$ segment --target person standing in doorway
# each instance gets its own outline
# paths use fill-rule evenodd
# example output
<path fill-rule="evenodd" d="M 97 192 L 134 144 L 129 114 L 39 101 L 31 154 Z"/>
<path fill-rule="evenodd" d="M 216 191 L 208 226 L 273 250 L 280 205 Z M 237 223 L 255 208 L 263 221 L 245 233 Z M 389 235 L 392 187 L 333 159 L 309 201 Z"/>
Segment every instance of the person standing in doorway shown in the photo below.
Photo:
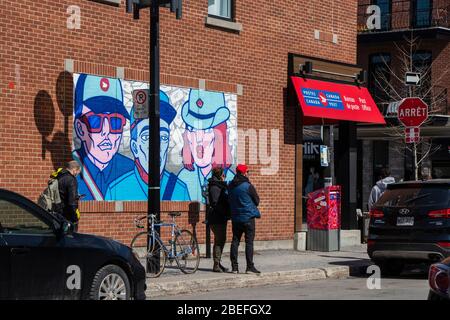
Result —
<path fill-rule="evenodd" d="M 225 181 L 225 176 L 223 168 L 219 167 L 212 168 L 212 176 L 209 180 L 208 191 L 210 210 L 208 213 L 208 223 L 214 235 L 213 260 L 214 258 L 213 272 L 228 272 L 228 269 L 221 265 L 221 257 L 226 240 L 227 230 L 227 222 L 230 218 L 230 208 L 228 200 L 228 194 L 227 185 Z"/>
<path fill-rule="evenodd" d="M 376 183 L 373 187 L 370 194 L 368 202 L 368 206 L 369 210 L 370 210 L 382 195 L 386 189 L 388 184 L 393 183 L 395 183 L 395 178 L 390 175 L 390 170 L 387 168 L 383 168 L 380 173 L 381 179 L 378 181 Z"/>
<path fill-rule="evenodd" d="M 255 236 L 255 218 L 260 218 L 260 214 L 258 207 L 260 200 L 255 188 L 250 182 L 248 176 L 249 173 L 247 165 L 239 164 L 236 169 L 237 173 L 229 186 L 229 198 L 231 210 L 232 224 L 233 238 L 231 246 L 231 252 L 230 256 L 232 265 L 232 273 L 238 273 L 238 249 L 242 235 L 245 234 L 245 249 L 247 266 L 246 273 L 252 273 L 259 274 L 260 272 L 255 267 L 253 261 L 253 243 Z"/>

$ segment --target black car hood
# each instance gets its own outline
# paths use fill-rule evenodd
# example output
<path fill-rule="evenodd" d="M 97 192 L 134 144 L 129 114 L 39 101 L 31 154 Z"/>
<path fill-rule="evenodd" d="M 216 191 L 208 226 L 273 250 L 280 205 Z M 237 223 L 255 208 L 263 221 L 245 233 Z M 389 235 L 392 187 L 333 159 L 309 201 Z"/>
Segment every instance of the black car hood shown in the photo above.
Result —
<path fill-rule="evenodd" d="M 131 249 L 127 246 L 115 240 L 106 237 L 88 234 L 78 233 L 74 233 L 70 236 L 73 237 L 73 245 L 81 247 L 86 248 L 107 250 L 114 254 L 119 255 L 123 257 L 128 258 L 131 253 Z"/>

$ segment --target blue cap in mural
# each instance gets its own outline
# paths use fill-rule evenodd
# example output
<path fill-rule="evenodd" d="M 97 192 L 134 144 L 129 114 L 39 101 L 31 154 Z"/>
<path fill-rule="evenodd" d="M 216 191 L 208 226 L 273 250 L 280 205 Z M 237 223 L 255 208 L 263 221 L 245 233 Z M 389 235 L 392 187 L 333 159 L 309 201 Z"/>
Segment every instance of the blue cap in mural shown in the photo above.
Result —
<path fill-rule="evenodd" d="M 116 112 L 124 116 L 125 118 L 130 119 L 130 117 L 123 103 L 123 94 L 121 82 L 119 79 L 109 78 L 90 75 L 85 74 L 81 74 L 78 79 L 75 90 L 75 117 L 77 118 L 81 116 L 83 107 L 84 104 L 95 113 L 111 113 Z"/>
<path fill-rule="evenodd" d="M 174 107 L 170 105 L 170 101 L 168 95 L 160 89 L 160 119 L 164 121 L 170 126 L 170 125 L 176 116 L 177 113 Z M 134 107 L 131 111 L 131 127 L 134 128 L 139 121 L 144 120 L 142 119 L 135 119 L 134 116 Z"/>
<path fill-rule="evenodd" d="M 219 92 L 206 91 L 194 89 L 191 89 L 189 96 L 189 100 L 182 106 L 182 118 L 186 124 L 196 129 L 205 129 L 212 128 L 228 120 L 230 116 L 230 111 L 226 106 L 224 94 Z"/>

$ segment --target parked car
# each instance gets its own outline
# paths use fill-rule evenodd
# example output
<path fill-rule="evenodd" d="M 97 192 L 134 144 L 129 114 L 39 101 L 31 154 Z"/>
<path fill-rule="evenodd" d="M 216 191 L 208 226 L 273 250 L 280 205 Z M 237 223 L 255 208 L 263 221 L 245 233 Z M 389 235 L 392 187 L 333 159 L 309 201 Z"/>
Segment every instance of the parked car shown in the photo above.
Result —
<path fill-rule="evenodd" d="M 71 224 L 59 215 L 54 215 L 41 208 L 36 204 L 20 195 L 0 188 L 0 299 L 96 299 L 100 300 L 145 299 L 146 281 L 145 269 L 133 254 L 130 248 L 116 241 L 102 237 L 74 232 Z"/>
<path fill-rule="evenodd" d="M 429 280 L 430 291 L 428 297 L 429 300 L 450 300 L 450 258 L 446 258 L 443 262 L 434 264 L 430 267 L 428 280 Z"/>
<path fill-rule="evenodd" d="M 375 263 L 380 266 L 383 274 L 388 275 L 396 275 L 400 274 L 406 262 L 438 262 L 450 255 L 450 179 L 445 180 L 433 180 L 395 183 L 387 185 L 387 189 L 374 206 L 370 212 L 370 219 L 368 245 L 368 254 Z"/>

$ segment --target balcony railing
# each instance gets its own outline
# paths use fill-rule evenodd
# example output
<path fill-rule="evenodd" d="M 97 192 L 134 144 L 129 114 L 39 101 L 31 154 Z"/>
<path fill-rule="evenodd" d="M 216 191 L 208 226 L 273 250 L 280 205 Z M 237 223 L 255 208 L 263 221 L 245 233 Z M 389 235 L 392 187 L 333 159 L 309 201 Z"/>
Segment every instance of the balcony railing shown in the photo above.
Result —
<path fill-rule="evenodd" d="M 370 4 L 358 4 L 358 33 L 369 32 L 375 32 L 396 30 L 415 29 L 438 27 L 450 28 L 450 3 L 447 1 L 432 1 L 434 7 L 427 9 L 416 9 L 412 6 L 413 1 L 393 1 L 392 2 L 391 12 L 381 12 L 380 23 L 381 21 L 381 29 L 368 29 L 367 22 L 372 15 L 372 13 L 367 14 L 367 9 Z"/>
<path fill-rule="evenodd" d="M 440 87 L 438 86 L 434 86 L 426 97 L 421 97 L 424 101 L 429 107 L 429 115 L 449 115 L 450 108 L 448 100 L 448 93 L 447 88 Z M 387 117 L 397 117 L 397 113 L 398 107 L 400 101 L 394 101 L 390 102 L 377 102 L 380 112 Z"/>

